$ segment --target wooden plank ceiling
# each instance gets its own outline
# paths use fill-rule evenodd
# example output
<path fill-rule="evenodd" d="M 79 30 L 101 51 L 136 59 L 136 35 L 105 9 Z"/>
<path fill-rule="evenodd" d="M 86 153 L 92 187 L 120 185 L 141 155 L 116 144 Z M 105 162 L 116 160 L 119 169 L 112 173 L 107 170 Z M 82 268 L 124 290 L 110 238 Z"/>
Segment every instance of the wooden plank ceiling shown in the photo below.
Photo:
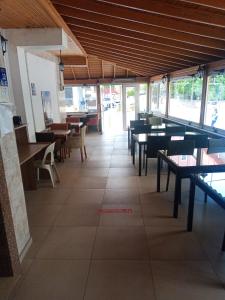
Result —
<path fill-rule="evenodd" d="M 146 76 L 168 73 L 173 71 L 225 58 L 225 0 L 120 0 L 52 0 L 53 4 L 89 56 L 88 61 L 89 68 L 83 69 L 81 77 L 90 79 L 93 71 L 93 76 L 112 76 L 112 69 L 114 64 L 120 67 L 134 72 L 127 74 Z M 66 76 L 76 78 L 77 74 L 76 69 L 66 70 Z M 110 61 L 105 68 L 100 66 L 106 61 Z M 101 74 L 96 74 L 93 70 L 100 72 L 100 68 L 104 69 Z"/>
<path fill-rule="evenodd" d="M 137 77 L 141 75 L 133 72 L 128 69 L 122 68 L 118 65 L 101 59 L 96 56 L 88 55 L 88 57 L 80 56 L 63 56 L 62 59 L 65 66 L 64 75 L 65 83 L 94 83 L 98 82 L 93 79 L 103 79 L 106 83 L 108 79 L 124 78 Z"/>

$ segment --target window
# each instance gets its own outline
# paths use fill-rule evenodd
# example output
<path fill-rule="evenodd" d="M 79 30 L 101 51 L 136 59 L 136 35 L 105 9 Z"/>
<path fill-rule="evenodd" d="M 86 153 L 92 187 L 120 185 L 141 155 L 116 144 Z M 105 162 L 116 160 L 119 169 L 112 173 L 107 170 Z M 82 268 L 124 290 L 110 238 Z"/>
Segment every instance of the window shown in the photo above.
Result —
<path fill-rule="evenodd" d="M 65 86 L 65 93 L 66 111 L 69 112 L 76 112 L 85 111 L 96 112 L 97 110 L 97 100 L 96 87 L 94 86 L 85 86 L 71 87 L 67 86 L 66 88 Z"/>
<path fill-rule="evenodd" d="M 170 92 L 169 111 L 169 115 L 175 117 L 183 119 L 194 122 L 199 123 L 200 119 L 201 100 L 202 96 L 202 86 L 203 82 L 202 78 L 191 77 L 193 78 L 186 78 L 175 80 L 170 83 Z"/>
<path fill-rule="evenodd" d="M 210 126 L 215 127 L 221 129 L 225 129 L 224 117 L 225 111 L 225 74 L 217 74 L 213 75 L 210 75 L 208 79 L 208 85 L 207 96 L 206 107 L 204 124 Z"/>
<path fill-rule="evenodd" d="M 160 82 L 156 82 L 152 84 L 151 101 L 151 110 L 157 112 L 161 112 L 159 113 L 165 114 L 166 110 L 166 83 L 162 83 L 160 80 Z"/>
<path fill-rule="evenodd" d="M 139 87 L 139 112 L 146 112 L 147 108 L 147 84 L 140 84 Z"/>

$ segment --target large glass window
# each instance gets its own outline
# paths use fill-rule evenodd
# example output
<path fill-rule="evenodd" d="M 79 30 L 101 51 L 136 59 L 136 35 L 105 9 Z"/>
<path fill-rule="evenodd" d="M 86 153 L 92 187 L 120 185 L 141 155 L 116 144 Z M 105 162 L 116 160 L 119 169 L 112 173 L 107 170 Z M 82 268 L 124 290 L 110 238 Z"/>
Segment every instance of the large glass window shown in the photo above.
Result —
<path fill-rule="evenodd" d="M 84 111 L 95 112 L 97 111 L 97 100 L 96 87 L 94 86 L 78 86 L 76 87 L 66 86 L 65 89 L 66 112 L 80 112 Z"/>
<path fill-rule="evenodd" d="M 151 110 L 154 112 L 159 112 L 163 114 L 165 114 L 166 110 L 166 83 L 164 83 L 160 81 L 161 82 L 156 82 L 152 83 L 151 94 Z"/>
<path fill-rule="evenodd" d="M 147 85 L 146 83 L 144 84 L 140 84 L 139 87 L 139 112 L 146 112 L 147 108 Z"/>
<path fill-rule="evenodd" d="M 190 77 L 192 78 L 188 78 L 178 79 L 170 82 L 170 92 L 169 111 L 169 115 L 175 117 L 183 119 L 194 122 L 199 123 L 200 119 L 201 100 L 202 96 L 202 86 L 203 82 L 202 78 Z"/>
<path fill-rule="evenodd" d="M 224 114 L 225 116 L 225 74 L 214 74 L 209 76 L 208 80 L 207 101 L 206 103 L 205 120 L 204 124 L 210 126 L 215 127 L 221 129 L 225 129 Z"/>

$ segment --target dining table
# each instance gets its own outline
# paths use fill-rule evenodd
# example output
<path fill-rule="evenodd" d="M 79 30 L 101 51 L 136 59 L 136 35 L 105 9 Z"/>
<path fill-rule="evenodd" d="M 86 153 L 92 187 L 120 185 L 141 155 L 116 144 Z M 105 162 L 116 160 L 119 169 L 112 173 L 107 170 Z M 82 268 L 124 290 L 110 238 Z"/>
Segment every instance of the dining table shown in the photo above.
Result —
<path fill-rule="evenodd" d="M 157 192 L 160 192 L 160 181 L 161 169 L 162 161 L 167 163 L 170 170 L 174 173 L 176 178 L 175 181 L 174 205 L 173 210 L 173 217 L 176 218 L 178 217 L 178 212 L 179 204 L 181 201 L 181 182 L 182 178 L 187 178 L 193 175 L 193 174 L 208 173 L 225 172 L 225 153 L 219 153 L 207 154 L 207 148 L 195 148 L 193 155 L 173 155 L 171 156 L 167 155 L 166 151 L 161 151 L 163 150 L 158 151 L 157 168 Z"/>
<path fill-rule="evenodd" d="M 138 168 L 138 173 L 140 177 L 142 174 L 142 154 L 143 150 L 147 145 L 148 137 L 161 136 L 167 136 L 171 137 L 172 140 L 183 139 L 184 136 L 187 135 L 199 135 L 199 133 L 194 131 L 187 131 L 183 132 L 153 132 L 146 134 L 133 134 L 133 136 L 131 148 L 133 163 L 134 165 L 135 163 L 135 145 L 137 142 L 138 146 L 139 161 Z"/>

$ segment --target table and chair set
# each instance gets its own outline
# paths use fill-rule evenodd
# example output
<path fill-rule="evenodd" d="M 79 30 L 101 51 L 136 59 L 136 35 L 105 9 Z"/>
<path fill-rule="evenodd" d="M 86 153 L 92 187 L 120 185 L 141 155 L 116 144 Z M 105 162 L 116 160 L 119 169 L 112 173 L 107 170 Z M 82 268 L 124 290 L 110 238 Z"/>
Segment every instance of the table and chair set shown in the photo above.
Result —
<path fill-rule="evenodd" d="M 35 133 L 36 139 L 36 143 L 29 143 L 27 131 L 27 125 L 22 125 L 15 128 L 15 132 L 19 159 L 24 188 L 26 190 L 32 190 L 37 189 L 37 182 L 40 179 L 40 170 L 45 170 L 50 178 L 53 187 L 55 186 L 55 182 L 59 182 L 60 180 L 55 161 L 64 162 L 65 159 L 70 156 L 72 149 L 80 149 L 81 160 L 82 162 L 87 158 L 87 154 L 85 144 L 86 125 L 81 122 L 68 122 L 68 119 L 66 123 L 55 123 L 49 124 L 45 130 Z M 42 171 L 41 176 L 45 175 Z"/>
<path fill-rule="evenodd" d="M 179 205 L 181 202 L 181 183 L 183 178 L 190 178 L 190 184 L 187 222 L 187 231 L 191 231 L 193 226 L 194 204 L 196 186 L 202 190 L 205 194 L 205 202 L 207 202 L 207 196 L 214 200 L 219 206 L 225 209 L 225 188 L 223 188 L 225 181 L 225 138 L 219 137 L 215 138 L 204 133 L 187 129 L 182 125 L 170 123 L 163 123 L 160 125 L 152 125 L 152 126 L 140 124 L 138 119 L 136 124 L 134 120 L 130 125 L 130 141 L 131 153 L 133 160 L 133 164 L 135 164 L 136 143 L 138 146 L 139 159 L 138 164 L 138 173 L 141 177 L 143 166 L 145 169 L 145 175 L 147 175 L 148 169 L 148 158 L 157 158 L 157 172 L 156 181 L 157 192 L 161 191 L 161 185 L 160 181 L 163 163 L 167 165 L 167 180 L 165 190 L 168 191 L 171 171 L 175 176 L 175 185 L 173 211 L 173 217 L 178 219 Z M 225 233 L 222 244 L 222 251 L 225 251 Z M 160 127 L 157 131 L 157 126 Z M 141 130 L 142 127 L 144 132 Z"/>

